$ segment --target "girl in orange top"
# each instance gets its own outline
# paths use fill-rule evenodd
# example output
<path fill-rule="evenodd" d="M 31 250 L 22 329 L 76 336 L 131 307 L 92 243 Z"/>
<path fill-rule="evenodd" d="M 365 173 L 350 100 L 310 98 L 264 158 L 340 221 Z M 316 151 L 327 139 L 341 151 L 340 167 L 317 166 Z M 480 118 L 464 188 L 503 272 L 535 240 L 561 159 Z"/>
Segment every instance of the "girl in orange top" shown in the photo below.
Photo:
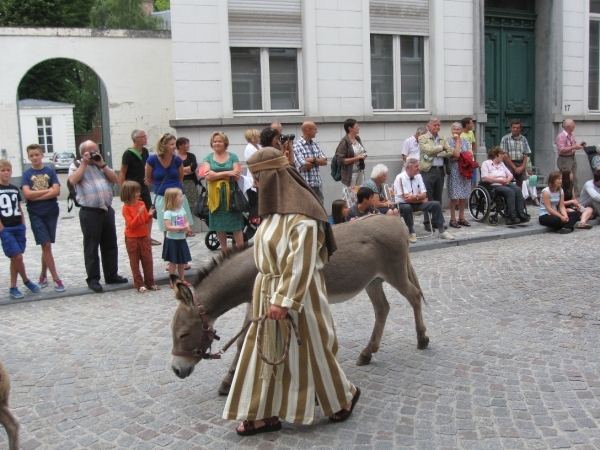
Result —
<path fill-rule="evenodd" d="M 144 202 L 140 200 L 141 191 L 141 187 L 139 183 L 132 181 L 125 181 L 121 188 L 120 197 L 124 204 L 122 212 L 124 217 L 126 226 L 125 231 L 125 241 L 130 263 L 131 269 L 134 279 L 134 287 L 141 293 L 145 293 L 149 290 L 157 291 L 161 288 L 155 284 L 153 273 L 153 261 L 151 245 L 147 224 L 151 222 L 154 211 L 154 205 L 147 212 Z M 141 261 L 144 277 L 142 278 L 139 267 Z"/>

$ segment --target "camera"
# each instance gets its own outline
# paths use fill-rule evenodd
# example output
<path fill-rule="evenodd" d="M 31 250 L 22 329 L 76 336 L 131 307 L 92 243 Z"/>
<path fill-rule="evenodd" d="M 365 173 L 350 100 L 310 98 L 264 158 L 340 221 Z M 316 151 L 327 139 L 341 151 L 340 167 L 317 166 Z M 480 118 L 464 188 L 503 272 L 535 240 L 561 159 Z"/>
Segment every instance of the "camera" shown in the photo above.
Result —
<path fill-rule="evenodd" d="M 295 135 L 293 134 L 289 134 L 287 135 L 280 135 L 279 140 L 280 144 L 282 144 L 288 141 L 289 140 L 293 141 L 295 139 Z"/>
<path fill-rule="evenodd" d="M 102 159 L 101 155 L 98 152 L 94 151 L 90 151 L 89 154 L 91 159 L 97 162 L 101 161 Z"/>
<path fill-rule="evenodd" d="M 365 163 L 364 159 L 358 161 L 360 171 L 364 171 L 365 169 Z M 366 152 L 362 154 L 364 155 L 365 159 L 367 156 Z"/>

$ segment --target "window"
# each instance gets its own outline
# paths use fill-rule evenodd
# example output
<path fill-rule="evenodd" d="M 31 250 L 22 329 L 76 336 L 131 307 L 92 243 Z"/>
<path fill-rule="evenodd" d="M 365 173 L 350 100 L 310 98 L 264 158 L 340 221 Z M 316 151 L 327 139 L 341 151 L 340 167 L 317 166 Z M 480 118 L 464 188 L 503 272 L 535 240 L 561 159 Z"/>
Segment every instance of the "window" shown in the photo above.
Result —
<path fill-rule="evenodd" d="M 53 153 L 53 142 L 52 138 L 51 117 L 45 118 L 37 118 L 38 138 L 38 143 L 42 148 L 44 153 Z"/>
<path fill-rule="evenodd" d="M 588 109 L 596 111 L 600 110 L 599 97 L 600 99 L 600 0 L 590 0 L 589 47 L 589 73 L 588 96 Z"/>
<path fill-rule="evenodd" d="M 424 36 L 400 36 L 372 34 L 370 46 L 371 50 L 371 74 L 372 106 L 374 110 L 404 110 L 425 109 L 424 49 Z"/>
<path fill-rule="evenodd" d="M 266 111 L 299 110 L 298 55 L 298 50 L 294 48 L 240 48 L 230 48 L 231 57 L 233 104 L 234 111 Z"/>

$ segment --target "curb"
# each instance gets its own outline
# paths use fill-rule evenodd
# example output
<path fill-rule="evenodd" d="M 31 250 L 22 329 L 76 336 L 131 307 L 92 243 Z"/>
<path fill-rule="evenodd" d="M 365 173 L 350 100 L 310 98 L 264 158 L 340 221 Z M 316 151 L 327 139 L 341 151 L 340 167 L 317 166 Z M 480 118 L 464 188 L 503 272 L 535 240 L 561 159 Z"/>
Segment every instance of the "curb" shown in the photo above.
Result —
<path fill-rule="evenodd" d="M 512 228 L 505 228 L 495 232 L 490 232 L 482 234 L 475 234 L 450 241 L 438 239 L 410 244 L 409 252 L 414 253 L 427 251 L 481 243 L 503 239 L 508 239 L 543 234 L 553 232 L 550 228 L 536 224 Z M 9 297 L 0 298 L 0 306 L 49 300 L 69 298 L 97 294 L 87 287 L 74 287 L 62 293 L 51 291 L 43 292 L 34 294 L 30 293 L 21 299 L 13 299 Z M 133 289 L 133 283 L 128 283 L 124 284 L 110 285 L 103 284 L 104 292 L 112 292 L 123 291 Z M 155 278 L 155 283 L 161 286 L 168 285 L 170 280 L 168 275 L 162 275 Z M 600 219 L 588 221 L 596 225 L 600 225 Z"/>

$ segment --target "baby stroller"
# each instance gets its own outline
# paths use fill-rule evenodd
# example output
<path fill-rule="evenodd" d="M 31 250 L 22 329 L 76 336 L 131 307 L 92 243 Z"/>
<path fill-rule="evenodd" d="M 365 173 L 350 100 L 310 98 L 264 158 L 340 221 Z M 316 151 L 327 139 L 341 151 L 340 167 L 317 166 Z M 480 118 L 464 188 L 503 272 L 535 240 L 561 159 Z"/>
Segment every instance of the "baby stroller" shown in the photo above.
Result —
<path fill-rule="evenodd" d="M 243 213 L 243 232 L 244 242 L 247 242 L 252 239 L 260 222 L 260 218 L 258 216 L 258 206 L 257 208 L 258 198 L 256 192 L 250 189 L 246 191 L 251 208 L 247 213 Z M 216 231 L 208 231 L 205 236 L 205 244 L 208 249 L 212 251 L 217 250 L 220 246 L 217 236 Z M 195 214 L 209 227 L 209 213 L 207 204 L 205 201 L 205 207 L 201 214 Z M 201 192 L 200 196 L 207 197 L 207 188 L 204 184 L 205 181 L 203 177 L 200 181 Z M 227 238 L 231 240 L 233 245 L 233 232 L 227 232 Z"/>

